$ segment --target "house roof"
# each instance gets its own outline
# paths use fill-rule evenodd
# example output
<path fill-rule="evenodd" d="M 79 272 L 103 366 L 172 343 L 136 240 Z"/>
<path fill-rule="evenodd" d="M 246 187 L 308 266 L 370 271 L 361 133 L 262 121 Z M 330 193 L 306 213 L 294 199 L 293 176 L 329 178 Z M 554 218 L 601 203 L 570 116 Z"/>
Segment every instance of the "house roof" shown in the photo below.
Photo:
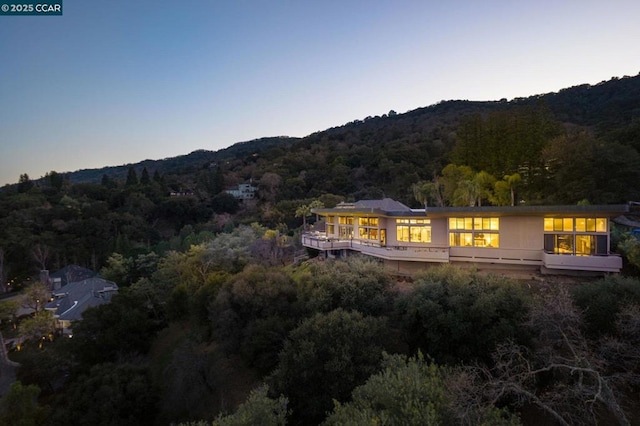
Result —
<path fill-rule="evenodd" d="M 118 291 L 118 287 L 115 283 L 96 277 L 92 277 L 84 280 L 70 283 L 53 292 L 55 299 L 47 304 L 45 308 L 49 310 L 54 310 L 59 320 L 73 321 L 82 319 L 82 314 L 87 308 L 97 306 L 109 302 L 112 294 Z"/>
<path fill-rule="evenodd" d="M 97 275 L 97 273 L 89 269 L 76 265 L 68 265 L 63 268 L 55 272 L 50 274 L 51 279 L 57 278 L 61 278 L 61 286 L 64 286 L 70 283 L 81 281 L 85 279 L 93 277 Z"/>
<path fill-rule="evenodd" d="M 412 209 L 401 203 L 391 199 L 387 198 L 380 200 L 363 200 L 352 203 L 340 203 L 334 208 L 313 209 L 312 212 L 320 214 L 337 213 L 376 214 L 386 216 L 400 216 L 404 217 L 411 216 L 419 217 L 430 216 L 441 217 L 456 214 L 504 216 L 509 215 L 564 215 L 569 214 L 595 216 L 600 215 L 609 217 L 618 216 L 629 211 L 629 204 L 615 205 L 572 205 L 550 206 L 504 206 L 460 207 L 430 207 L 426 209 Z"/>
<path fill-rule="evenodd" d="M 334 208 L 311 209 L 313 213 L 324 213 L 340 211 L 354 213 L 373 213 L 382 214 L 390 212 L 411 212 L 411 209 L 407 206 L 390 198 L 386 198 L 379 200 L 361 200 L 354 203 L 349 203 L 341 202 Z"/>
<path fill-rule="evenodd" d="M 358 208 L 368 208 L 379 209 L 383 211 L 410 211 L 411 209 L 405 205 L 401 203 L 390 198 L 385 198 L 381 200 L 361 200 L 356 202 L 355 205 Z"/>
<path fill-rule="evenodd" d="M 613 219 L 614 222 L 619 224 L 625 226 L 633 228 L 640 228 L 640 215 L 632 214 L 628 214 L 626 215 L 622 215 Z"/>

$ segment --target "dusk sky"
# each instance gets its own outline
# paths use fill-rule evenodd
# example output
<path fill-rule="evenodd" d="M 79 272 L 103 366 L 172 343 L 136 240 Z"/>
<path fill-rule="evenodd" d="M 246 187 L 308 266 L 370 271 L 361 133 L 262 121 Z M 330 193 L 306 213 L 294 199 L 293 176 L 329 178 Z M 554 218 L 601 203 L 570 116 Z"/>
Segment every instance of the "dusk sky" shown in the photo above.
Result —
<path fill-rule="evenodd" d="M 332 1 L 264 1 L 64 0 L 63 16 L 0 16 L 0 185 L 17 182 L 23 172 L 35 180 L 49 171 L 65 172 L 183 155 L 198 149 L 217 150 L 239 142 L 267 136 L 305 136 L 319 130 L 395 110 L 399 113 L 451 99 L 496 100 L 552 92 L 583 83 L 595 84 L 611 78 L 640 73 L 640 0 L 432 1 Z"/>

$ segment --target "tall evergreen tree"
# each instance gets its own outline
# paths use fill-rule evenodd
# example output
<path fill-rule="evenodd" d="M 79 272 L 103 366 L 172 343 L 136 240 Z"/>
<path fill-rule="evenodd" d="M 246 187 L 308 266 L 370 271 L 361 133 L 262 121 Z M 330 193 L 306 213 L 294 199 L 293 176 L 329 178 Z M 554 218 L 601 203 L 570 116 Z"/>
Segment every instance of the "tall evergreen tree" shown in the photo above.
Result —
<path fill-rule="evenodd" d="M 18 191 L 19 193 L 23 193 L 27 192 L 31 189 L 33 188 L 34 184 L 30 179 L 27 173 L 25 173 L 20 175 L 18 185 Z"/>
<path fill-rule="evenodd" d="M 137 175 L 135 169 L 131 166 L 128 171 L 126 182 L 126 186 L 134 186 L 138 184 L 138 180 Z"/>
<path fill-rule="evenodd" d="M 146 167 L 144 167 L 141 175 L 140 182 L 142 185 L 146 185 L 150 184 L 151 180 L 150 179 L 149 174 Z"/>

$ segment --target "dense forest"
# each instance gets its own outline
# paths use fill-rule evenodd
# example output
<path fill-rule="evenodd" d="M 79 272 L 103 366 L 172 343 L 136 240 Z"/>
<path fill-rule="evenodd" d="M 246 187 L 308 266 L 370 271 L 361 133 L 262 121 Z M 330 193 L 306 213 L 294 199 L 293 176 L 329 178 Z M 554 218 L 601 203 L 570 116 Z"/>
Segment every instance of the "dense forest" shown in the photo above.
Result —
<path fill-rule="evenodd" d="M 38 297 L 37 273 L 74 264 L 92 269 L 121 288 L 110 304 L 87 310 L 70 338 L 54 338 L 45 310 L 17 323 L 15 301 L 0 302 L 0 318 L 5 336 L 26 333 L 34 338 L 8 356 L 21 364 L 16 382 L 0 401 L 1 424 L 284 424 L 533 424 L 539 419 L 558 424 L 610 423 L 629 424 L 640 420 L 632 404 L 639 392 L 640 285 L 636 278 L 621 276 L 600 279 L 516 280 L 448 267 L 431 269 L 412 278 L 391 276 L 375 262 L 357 257 L 346 262 L 294 261 L 301 259 L 300 230 L 313 220 L 309 205 L 335 206 L 339 201 L 390 197 L 415 207 L 423 205 L 607 204 L 640 201 L 640 74 L 527 98 L 491 102 L 449 101 L 401 114 L 392 111 L 299 138 L 277 137 L 246 142 L 215 152 L 201 150 L 181 157 L 71 173 L 53 171 L 36 180 L 23 173 L 17 183 L 0 189 L 0 289 L 7 295 L 22 293 L 25 301 Z M 611 244 L 625 257 L 625 273 L 635 276 L 640 265 L 640 243 L 628 230 L 615 228 Z M 258 187 L 256 199 L 240 201 L 224 191 L 251 182 Z"/>

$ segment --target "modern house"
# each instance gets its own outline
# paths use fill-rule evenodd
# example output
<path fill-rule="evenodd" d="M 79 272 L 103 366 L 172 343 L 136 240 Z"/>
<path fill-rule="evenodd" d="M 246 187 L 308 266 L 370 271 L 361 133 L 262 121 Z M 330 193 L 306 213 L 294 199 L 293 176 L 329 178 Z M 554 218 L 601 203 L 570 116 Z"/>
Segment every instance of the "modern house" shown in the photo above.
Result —
<path fill-rule="evenodd" d="M 117 293 L 118 287 L 115 283 L 96 277 L 92 277 L 83 280 L 69 283 L 52 292 L 52 301 L 45 305 L 45 309 L 52 311 L 63 334 L 71 335 L 71 323 L 82 319 L 82 315 L 86 309 L 104 304 L 110 302 L 113 294 Z"/>
<path fill-rule="evenodd" d="M 609 226 L 611 219 L 630 211 L 628 205 L 469 207 L 430 207 L 426 209 L 412 209 L 399 202 L 387 198 L 382 200 L 364 200 L 353 203 L 340 203 L 334 208 L 313 209 L 313 213 L 323 217 L 325 224 L 325 232 L 309 232 L 302 235 L 302 242 L 305 247 L 317 249 L 326 257 L 343 257 L 354 251 L 381 259 L 387 267 L 401 274 L 412 274 L 427 264 L 448 263 L 474 266 L 480 269 L 539 271 L 543 273 L 618 273 L 622 267 L 622 257 L 610 252 L 610 235 Z"/>

